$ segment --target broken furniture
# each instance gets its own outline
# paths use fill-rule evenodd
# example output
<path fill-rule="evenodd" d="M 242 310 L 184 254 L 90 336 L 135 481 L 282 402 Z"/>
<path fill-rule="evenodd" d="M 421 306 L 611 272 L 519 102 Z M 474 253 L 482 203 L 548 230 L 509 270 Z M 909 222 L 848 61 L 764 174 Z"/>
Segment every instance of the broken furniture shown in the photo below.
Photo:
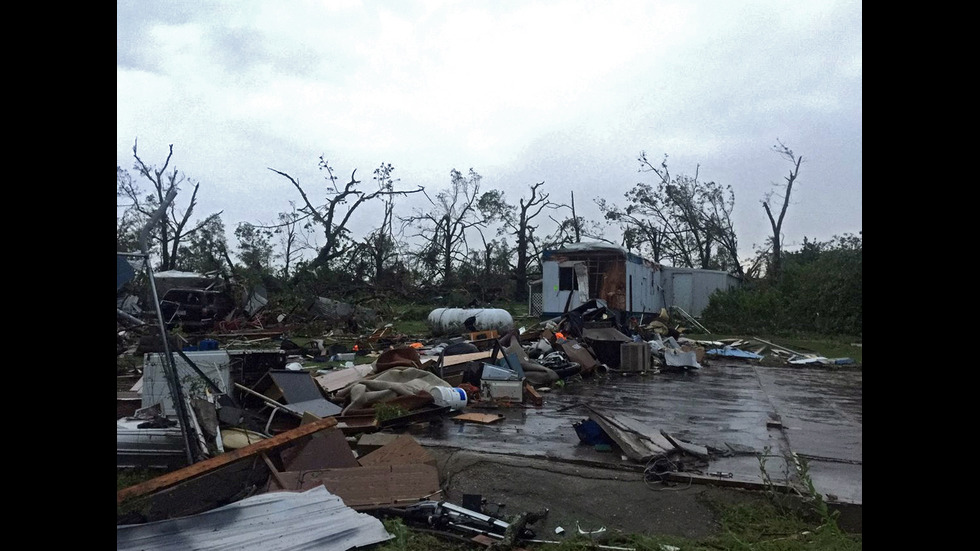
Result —
<path fill-rule="evenodd" d="M 305 371 L 281 370 L 270 370 L 265 377 L 258 382 L 252 390 L 251 397 L 258 393 L 265 398 L 265 407 L 271 407 L 266 433 L 277 412 L 284 409 L 299 417 L 306 413 L 322 418 L 336 415 L 343 411 L 341 407 L 324 398 L 320 388 L 309 372 Z"/>

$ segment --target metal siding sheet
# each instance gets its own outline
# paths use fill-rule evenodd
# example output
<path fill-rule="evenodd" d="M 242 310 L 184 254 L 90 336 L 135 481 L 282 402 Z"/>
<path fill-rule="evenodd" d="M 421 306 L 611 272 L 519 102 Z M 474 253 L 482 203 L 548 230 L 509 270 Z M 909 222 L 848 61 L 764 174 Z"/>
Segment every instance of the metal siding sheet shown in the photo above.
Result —
<path fill-rule="evenodd" d="M 175 417 L 176 413 L 173 403 L 169 386 L 163 366 L 164 355 L 160 353 L 147 353 L 144 359 L 144 371 L 142 379 L 142 407 L 147 408 L 160 402 L 164 416 Z M 227 351 L 188 351 L 183 353 L 220 388 L 226 391 L 231 388 L 230 357 Z M 174 351 L 173 355 L 178 379 L 187 397 L 202 397 L 205 384 L 198 373 Z"/>
<path fill-rule="evenodd" d="M 342 551 L 386 541 L 394 537 L 388 534 L 380 520 L 347 507 L 340 498 L 332 494 L 323 485 L 304 492 L 272 492 L 252 497 L 196 515 L 144 524 L 117 526 L 117 551 L 167 550 L 182 551 L 188 549 L 277 551 L 311 549 Z"/>

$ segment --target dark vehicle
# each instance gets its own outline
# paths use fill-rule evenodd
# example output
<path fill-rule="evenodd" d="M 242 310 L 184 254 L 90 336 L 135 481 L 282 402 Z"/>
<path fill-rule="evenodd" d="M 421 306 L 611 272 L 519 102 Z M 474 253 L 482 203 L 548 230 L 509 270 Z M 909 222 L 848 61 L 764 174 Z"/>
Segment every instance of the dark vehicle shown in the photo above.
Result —
<path fill-rule="evenodd" d="M 167 291 L 161 300 L 160 305 L 163 319 L 169 329 L 179 325 L 187 331 L 204 331 L 212 328 L 216 322 L 224 320 L 235 308 L 234 300 L 225 292 L 221 291 L 188 288 L 174 288 Z"/>

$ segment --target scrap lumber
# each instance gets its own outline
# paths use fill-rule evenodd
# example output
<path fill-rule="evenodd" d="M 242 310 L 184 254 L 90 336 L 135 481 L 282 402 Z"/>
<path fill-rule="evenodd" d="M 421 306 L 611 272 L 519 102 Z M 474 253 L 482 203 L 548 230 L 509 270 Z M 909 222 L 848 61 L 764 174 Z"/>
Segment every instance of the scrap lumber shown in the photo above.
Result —
<path fill-rule="evenodd" d="M 645 428 L 637 421 L 618 416 L 614 418 L 601 413 L 591 406 L 584 405 L 591 413 L 590 417 L 598 424 L 607 435 L 615 441 L 627 456 L 633 461 L 644 462 L 653 458 L 667 456 L 675 447 L 663 435 Z"/>
<path fill-rule="evenodd" d="M 667 438 L 670 442 L 678 448 L 689 454 L 704 458 L 709 458 L 709 453 L 707 447 L 683 441 L 667 432 L 663 430 L 661 430 L 662 435 Z"/>
<path fill-rule="evenodd" d="M 539 407 L 543 405 L 543 398 L 530 384 L 525 382 L 524 386 L 524 390 L 525 396 L 534 406 Z"/>
<path fill-rule="evenodd" d="M 316 376 L 314 379 L 323 391 L 329 394 L 345 387 L 364 378 L 373 372 L 373 366 L 368 364 L 362 364 L 351 367 L 339 369 Z"/>
<path fill-rule="evenodd" d="M 493 423 L 503 419 L 505 415 L 499 414 L 465 413 L 452 418 L 455 421 L 467 421 L 485 424 Z"/>
<path fill-rule="evenodd" d="M 460 354 L 442 357 L 442 367 L 447 367 L 465 363 L 467 362 L 485 360 L 490 358 L 494 350 L 489 350 L 487 351 L 476 352 L 465 354 Z M 422 358 L 431 358 L 425 356 Z M 431 359 L 438 359 L 437 357 Z"/>
<path fill-rule="evenodd" d="M 753 337 L 754 339 L 771 347 L 775 350 L 776 349 L 785 351 L 795 355 L 803 355 L 802 353 L 783 347 L 757 337 Z"/>
<path fill-rule="evenodd" d="M 204 475 L 228 464 L 288 445 L 301 438 L 336 425 L 338 421 L 333 417 L 328 417 L 296 428 L 255 443 L 185 467 L 130 487 L 117 491 L 117 505 L 129 499 L 141 496 L 173 486 L 184 481 Z"/>

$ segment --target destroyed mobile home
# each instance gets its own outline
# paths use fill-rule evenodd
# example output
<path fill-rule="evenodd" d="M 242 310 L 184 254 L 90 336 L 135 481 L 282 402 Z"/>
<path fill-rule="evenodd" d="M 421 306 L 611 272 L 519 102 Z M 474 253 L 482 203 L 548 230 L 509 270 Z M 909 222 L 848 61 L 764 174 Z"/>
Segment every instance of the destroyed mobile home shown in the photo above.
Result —
<path fill-rule="evenodd" d="M 117 467 L 166 467 L 167 473 L 117 492 L 119 549 L 166 548 L 176 532 L 199 535 L 204 546 L 234 507 L 248 512 L 257 501 L 287 516 L 294 506 L 331 511 L 327 519 L 294 530 L 284 547 L 335 542 L 342 537 L 334 519 L 351 523 L 353 532 L 342 535 L 362 545 L 390 538 L 373 516 L 392 516 L 468 537 L 531 539 L 534 515 L 523 516 L 518 531 L 502 519 L 487 515 L 476 503 L 464 507 L 447 501 L 434 459 L 412 434 L 417 428 L 445 420 L 490 427 L 504 421 L 499 408 L 542 408 L 549 392 L 612 374 L 656 373 L 660 370 L 701 370 L 713 356 L 752 362 L 766 349 L 797 361 L 811 359 L 763 341 L 696 341 L 685 338 L 664 311 L 643 325 L 599 300 L 592 300 L 532 328 L 486 328 L 497 320 L 476 310 L 452 312 L 475 331 L 421 341 L 394 333 L 390 325 L 350 338 L 346 346 L 327 338 L 296 344 L 282 325 L 203 334 L 193 341 L 164 346 L 159 337 L 144 355 L 137 382 L 117 399 Z M 705 466 L 713 450 L 588 403 L 574 428 L 577 438 L 567 445 L 619 450 L 624 458 L 642 468 L 656 458 Z M 236 524 L 228 529 L 243 534 L 247 527 Z M 430 318 L 434 335 L 445 332 Z M 650 476 L 667 478 L 669 473 L 651 471 Z M 276 537 L 260 531 L 256 538 Z"/>
<path fill-rule="evenodd" d="M 623 271 L 627 294 L 600 283 L 618 279 L 590 273 L 589 262 L 569 266 L 593 292 L 569 292 L 559 314 L 528 329 L 515 327 L 509 312 L 491 309 L 434 309 L 428 319 L 434 338 L 420 339 L 395 333 L 390 323 L 364 334 L 378 319 L 372 311 L 322 297 L 312 297 L 306 305 L 274 315 L 267 311 L 263 289 L 244 290 L 201 274 L 147 272 L 153 308 L 145 311 L 123 289 L 139 268 L 120 255 L 117 282 L 117 351 L 142 357 L 131 386 L 117 393 L 117 468 L 160 468 L 166 473 L 117 491 L 117 549 L 207 548 L 214 541 L 245 541 L 283 550 L 313 546 L 344 550 L 391 539 L 377 518 L 395 516 L 439 530 L 488 541 L 532 541 L 537 513 L 523 513 L 510 523 L 483 512 L 480 502 L 450 504 L 435 459 L 411 434 L 444 420 L 469 426 L 500 427 L 508 410 L 544 408 L 549 393 L 614 374 L 647 374 L 666 370 L 697 371 L 712 357 L 755 362 L 766 349 L 794 364 L 844 362 L 799 354 L 764 341 L 695 341 L 686 339 L 665 308 L 633 298 L 633 274 Z M 647 471 L 654 460 L 685 460 L 688 465 L 706 465 L 714 450 L 593 404 L 586 404 L 567 445 L 616 450 L 651 477 L 667 482 L 671 472 Z M 331 334 L 296 344 L 290 322 L 323 319 L 351 338 L 337 339 Z M 231 308 L 205 296 L 239 296 Z M 629 306 L 626 310 L 608 307 L 607 297 Z M 168 331 L 177 326 L 191 330 L 183 335 Z"/>

